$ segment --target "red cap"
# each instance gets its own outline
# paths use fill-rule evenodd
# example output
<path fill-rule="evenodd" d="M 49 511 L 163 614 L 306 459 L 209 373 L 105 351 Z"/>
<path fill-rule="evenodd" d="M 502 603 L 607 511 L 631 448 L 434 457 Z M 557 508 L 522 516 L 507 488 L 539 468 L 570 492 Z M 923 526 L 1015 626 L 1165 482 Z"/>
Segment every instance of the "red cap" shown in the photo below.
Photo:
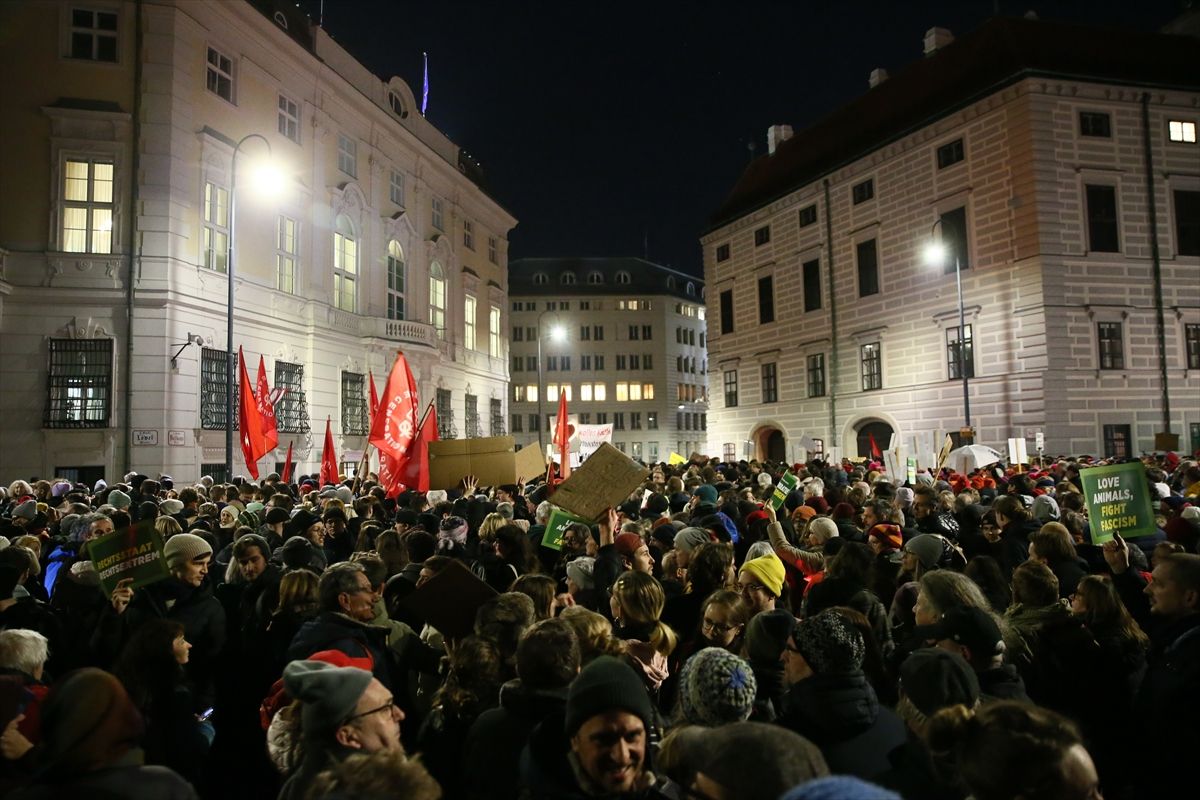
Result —
<path fill-rule="evenodd" d="M 321 661 L 339 667 L 353 667 L 369 672 L 373 671 L 373 659 L 369 653 L 364 657 L 352 657 L 339 650 L 323 650 L 309 656 L 308 660 Z"/>
<path fill-rule="evenodd" d="M 615 537 L 614 542 L 615 548 L 621 555 L 631 558 L 641 546 L 645 543 L 641 536 L 637 534 L 629 532 L 619 534 Z"/>

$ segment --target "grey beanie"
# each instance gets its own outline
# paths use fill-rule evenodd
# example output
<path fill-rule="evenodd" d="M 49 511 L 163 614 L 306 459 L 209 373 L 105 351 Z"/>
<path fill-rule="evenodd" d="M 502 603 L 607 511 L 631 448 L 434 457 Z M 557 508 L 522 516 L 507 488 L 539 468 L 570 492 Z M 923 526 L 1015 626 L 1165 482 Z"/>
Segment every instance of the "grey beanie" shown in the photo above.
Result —
<path fill-rule="evenodd" d="M 183 511 L 184 506 L 181 500 L 175 499 L 168 499 L 163 501 L 159 504 L 159 508 L 162 513 L 169 516 L 173 516 Z"/>
<path fill-rule="evenodd" d="M 1060 510 L 1056 500 L 1052 497 L 1048 495 L 1041 495 L 1035 498 L 1032 507 L 1032 515 L 1038 522 L 1045 523 L 1057 521 L 1060 519 Z"/>
<path fill-rule="evenodd" d="M 309 660 L 297 660 L 288 664 L 283 671 L 284 687 L 290 696 L 302 703 L 302 728 L 308 736 L 315 732 L 327 732 L 335 729 L 353 715 L 359 701 L 371 682 L 373 673 L 354 667 L 337 667 L 321 661 Z"/>
<path fill-rule="evenodd" d="M 924 567 L 928 569 L 935 567 L 941 559 L 945 550 L 943 537 L 935 534 L 920 534 L 905 543 L 903 550 L 916 556 Z"/>
<path fill-rule="evenodd" d="M 676 534 L 674 538 L 674 548 L 690 554 L 695 549 L 704 544 L 711 542 L 711 538 L 707 531 L 697 527 L 685 527 Z"/>
<path fill-rule="evenodd" d="M 744 660 L 722 648 L 709 647 L 701 650 L 687 660 L 681 670 L 679 682 L 679 701 L 684 723 L 715 727 L 748 719 L 752 710 L 757 688 L 755 674 Z"/>
<path fill-rule="evenodd" d="M 117 509 L 121 510 L 125 510 L 129 508 L 131 504 L 131 499 L 129 495 L 118 489 L 114 489 L 108 493 L 107 502 Z"/>
<path fill-rule="evenodd" d="M 199 557 L 212 554 L 212 548 L 208 542 L 200 536 L 189 533 L 177 533 L 168 539 L 164 547 L 164 557 L 169 568 L 190 562 Z"/>
<path fill-rule="evenodd" d="M 587 556 L 582 556 L 573 560 L 566 565 L 566 576 L 582 589 L 592 589 L 594 585 L 594 572 L 595 558 Z"/>
<path fill-rule="evenodd" d="M 776 609 L 755 614 L 746 627 L 746 654 L 753 662 L 774 664 L 778 662 L 796 622 L 792 614 L 784 609 Z"/>
<path fill-rule="evenodd" d="M 814 672 L 820 674 L 842 674 L 855 672 L 861 669 L 865 653 L 865 646 L 861 633 L 843 615 L 831 609 L 796 623 L 792 636 L 796 648 Z"/>
<path fill-rule="evenodd" d="M 13 508 L 12 513 L 12 519 L 18 519 L 33 520 L 37 514 L 37 505 L 35 501 L 31 499 L 24 502 Z"/>

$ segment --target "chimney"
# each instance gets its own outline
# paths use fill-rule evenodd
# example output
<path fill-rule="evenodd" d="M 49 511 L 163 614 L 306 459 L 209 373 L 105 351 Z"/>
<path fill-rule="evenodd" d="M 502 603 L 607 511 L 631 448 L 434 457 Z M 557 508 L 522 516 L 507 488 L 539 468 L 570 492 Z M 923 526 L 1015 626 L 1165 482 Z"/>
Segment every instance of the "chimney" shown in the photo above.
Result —
<path fill-rule="evenodd" d="M 925 33 L 924 40 L 924 55 L 928 56 L 950 44 L 954 38 L 952 32 L 945 28 L 935 27 L 930 29 Z"/>
<path fill-rule="evenodd" d="M 774 153 L 779 145 L 791 138 L 793 134 L 793 130 L 791 126 L 782 124 L 769 127 L 767 135 L 768 151 L 769 155 Z"/>
<path fill-rule="evenodd" d="M 885 68 L 874 68 L 869 75 L 869 88 L 874 88 L 884 81 L 889 77 Z"/>

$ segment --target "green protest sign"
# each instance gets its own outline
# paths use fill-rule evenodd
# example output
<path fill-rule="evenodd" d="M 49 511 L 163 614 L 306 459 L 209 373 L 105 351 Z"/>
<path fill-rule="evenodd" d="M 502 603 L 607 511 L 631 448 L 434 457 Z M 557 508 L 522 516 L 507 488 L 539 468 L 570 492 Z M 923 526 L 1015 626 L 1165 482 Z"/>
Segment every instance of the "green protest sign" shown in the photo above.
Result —
<path fill-rule="evenodd" d="M 101 585 L 107 595 L 111 595 L 120 580 L 132 579 L 131 588 L 136 589 L 167 577 L 167 566 L 163 554 L 163 541 L 151 521 L 145 521 L 90 541 L 87 546 L 87 552 L 99 576 Z"/>
<path fill-rule="evenodd" d="M 787 470 L 780 479 L 774 490 L 769 502 L 771 503 L 773 509 L 777 511 L 783 505 L 789 493 L 799 484 L 799 479 L 791 470 Z"/>
<path fill-rule="evenodd" d="M 1080 474 L 1083 491 L 1088 507 L 1088 516 L 1092 544 L 1099 544 L 1112 540 L 1117 532 L 1126 539 L 1154 534 L 1157 529 L 1143 465 L 1134 462 L 1084 469 Z"/>
<path fill-rule="evenodd" d="M 561 550 L 563 536 L 567 527 L 574 523 L 581 523 L 590 527 L 590 521 L 581 517 L 573 515 L 557 507 L 553 507 L 547 522 L 546 529 L 541 542 L 542 546 L 555 550 Z"/>

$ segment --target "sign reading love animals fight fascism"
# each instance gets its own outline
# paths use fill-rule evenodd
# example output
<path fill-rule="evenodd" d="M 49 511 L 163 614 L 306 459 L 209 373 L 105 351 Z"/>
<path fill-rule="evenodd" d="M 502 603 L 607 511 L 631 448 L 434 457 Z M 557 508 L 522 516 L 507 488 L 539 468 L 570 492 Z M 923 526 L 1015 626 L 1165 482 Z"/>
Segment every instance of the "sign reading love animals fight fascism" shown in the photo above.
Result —
<path fill-rule="evenodd" d="M 1112 540 L 1118 532 L 1122 537 L 1131 538 L 1152 535 L 1157 530 L 1143 464 L 1135 462 L 1084 469 L 1080 474 L 1083 491 L 1088 507 L 1088 518 L 1092 544 L 1099 544 Z"/>

